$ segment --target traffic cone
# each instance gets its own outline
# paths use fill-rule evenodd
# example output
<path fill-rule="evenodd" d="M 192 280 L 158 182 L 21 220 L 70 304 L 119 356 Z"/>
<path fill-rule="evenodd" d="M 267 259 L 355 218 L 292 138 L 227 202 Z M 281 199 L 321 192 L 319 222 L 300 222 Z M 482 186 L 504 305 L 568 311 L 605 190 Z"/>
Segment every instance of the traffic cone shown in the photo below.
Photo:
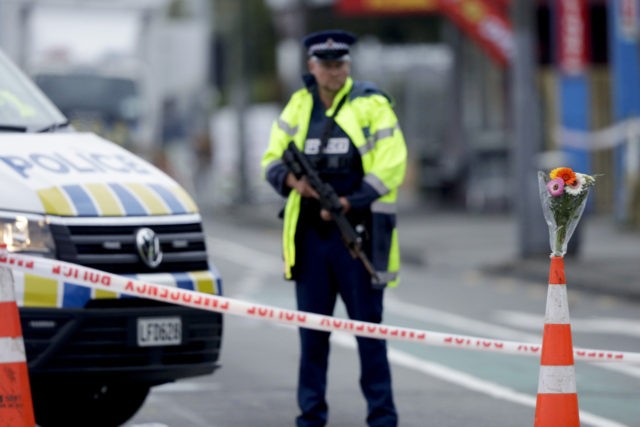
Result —
<path fill-rule="evenodd" d="M 551 261 L 544 327 L 536 409 L 534 427 L 580 427 L 577 393 L 572 340 L 564 268 L 564 259 L 560 257 L 551 257 Z"/>
<path fill-rule="evenodd" d="M 0 266 L 0 426 L 5 427 L 35 427 L 35 421 L 27 367 L 25 350 L 18 308 L 15 299 L 13 286 L 13 275 L 9 269 Z"/>

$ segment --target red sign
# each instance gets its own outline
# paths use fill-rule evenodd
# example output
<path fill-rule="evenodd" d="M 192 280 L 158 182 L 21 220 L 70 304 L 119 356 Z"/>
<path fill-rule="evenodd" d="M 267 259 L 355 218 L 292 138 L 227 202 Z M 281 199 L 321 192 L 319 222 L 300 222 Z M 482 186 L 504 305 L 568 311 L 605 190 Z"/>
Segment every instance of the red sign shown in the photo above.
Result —
<path fill-rule="evenodd" d="M 506 65 L 510 62 L 514 48 L 514 42 L 512 29 L 507 17 L 490 2 L 482 0 L 439 0 L 440 11 L 463 29 L 467 33 L 495 60 L 502 65 Z"/>
<path fill-rule="evenodd" d="M 438 0 L 338 0 L 336 4 L 338 12 L 347 15 L 358 15 L 369 14 L 374 15 L 378 14 L 382 15 L 395 14 L 425 14 L 437 11 Z"/>
<path fill-rule="evenodd" d="M 512 30 L 506 12 L 508 0 L 501 0 L 497 2 L 486 0 L 338 0 L 337 5 L 338 12 L 347 15 L 377 14 L 386 15 L 390 14 L 411 13 L 411 14 L 440 12 L 449 18 L 481 46 L 496 61 L 501 65 L 507 65 L 510 61 L 514 47 Z"/>
<path fill-rule="evenodd" d="M 557 5 L 557 13 L 558 55 L 557 59 L 559 68 L 563 73 L 570 74 L 578 74 L 584 72 L 588 62 L 588 34 L 587 27 L 588 23 L 587 12 L 587 0 L 558 0 Z"/>

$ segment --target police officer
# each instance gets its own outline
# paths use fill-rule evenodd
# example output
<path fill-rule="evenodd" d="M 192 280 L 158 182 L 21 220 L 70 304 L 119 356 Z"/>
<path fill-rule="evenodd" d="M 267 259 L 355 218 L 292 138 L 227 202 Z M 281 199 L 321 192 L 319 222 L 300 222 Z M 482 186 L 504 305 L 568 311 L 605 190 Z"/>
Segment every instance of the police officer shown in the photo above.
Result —
<path fill-rule="evenodd" d="M 350 77 L 350 48 L 357 40 L 353 34 L 343 31 L 331 30 L 309 34 L 303 41 L 308 57 L 308 75 L 304 76 L 305 87 L 295 92 L 272 127 L 269 145 L 261 161 L 266 180 L 287 200 L 284 211 L 283 244 L 286 278 L 295 280 L 297 305 L 299 310 L 331 316 L 339 294 L 351 319 L 377 323 L 382 321 L 384 288 L 397 285 L 400 261 L 396 229 L 396 205 L 398 188 L 402 183 L 406 166 L 406 145 L 388 97 L 371 83 L 355 81 Z M 325 398 L 329 350 L 329 332 L 300 328 L 301 351 L 297 398 L 301 413 L 297 418 L 297 426 L 325 426 L 328 418 L 328 406 Z M 344 212 L 353 226 L 364 231 L 366 252 L 377 274 L 370 274 L 360 260 L 351 256 L 328 212 L 321 209 L 317 193 L 304 178 L 296 179 L 283 162 L 281 156 L 291 140 L 308 156 L 324 182 L 329 183 L 340 197 Z M 367 422 L 369 426 L 397 426 L 397 415 L 393 398 L 391 374 L 384 340 L 357 337 L 361 370 L 360 385 L 367 402 Z"/>

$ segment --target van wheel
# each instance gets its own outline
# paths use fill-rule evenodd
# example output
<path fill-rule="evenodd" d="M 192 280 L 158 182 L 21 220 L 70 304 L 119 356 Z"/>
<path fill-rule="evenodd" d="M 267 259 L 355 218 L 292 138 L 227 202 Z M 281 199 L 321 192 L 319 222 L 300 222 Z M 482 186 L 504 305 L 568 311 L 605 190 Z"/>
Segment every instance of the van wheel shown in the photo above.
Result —
<path fill-rule="evenodd" d="M 47 382 L 47 384 L 34 384 L 32 393 L 36 420 L 39 426 L 43 427 L 66 426 L 73 427 L 77 426 L 114 427 L 120 426 L 133 416 L 143 404 L 149 392 L 149 386 L 142 384 L 85 384 L 65 385 L 61 386 Z"/>

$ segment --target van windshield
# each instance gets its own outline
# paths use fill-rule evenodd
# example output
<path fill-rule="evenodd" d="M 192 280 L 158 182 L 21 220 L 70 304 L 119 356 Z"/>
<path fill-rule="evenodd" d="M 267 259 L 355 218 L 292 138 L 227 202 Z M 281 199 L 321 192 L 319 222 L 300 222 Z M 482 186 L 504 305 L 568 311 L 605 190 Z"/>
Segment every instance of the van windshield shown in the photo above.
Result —
<path fill-rule="evenodd" d="M 0 130 L 23 131 L 36 131 L 40 129 L 48 128 L 67 121 L 65 117 L 45 95 L 11 62 L 7 56 L 0 52 Z"/>
<path fill-rule="evenodd" d="M 131 114 L 127 114 L 126 102 L 138 98 L 137 87 L 133 80 L 125 78 L 104 76 L 88 73 L 71 73 L 67 74 L 39 73 L 34 78 L 36 83 L 67 116 L 72 117 L 78 113 L 90 111 L 97 113 L 107 121 L 128 119 Z"/>

